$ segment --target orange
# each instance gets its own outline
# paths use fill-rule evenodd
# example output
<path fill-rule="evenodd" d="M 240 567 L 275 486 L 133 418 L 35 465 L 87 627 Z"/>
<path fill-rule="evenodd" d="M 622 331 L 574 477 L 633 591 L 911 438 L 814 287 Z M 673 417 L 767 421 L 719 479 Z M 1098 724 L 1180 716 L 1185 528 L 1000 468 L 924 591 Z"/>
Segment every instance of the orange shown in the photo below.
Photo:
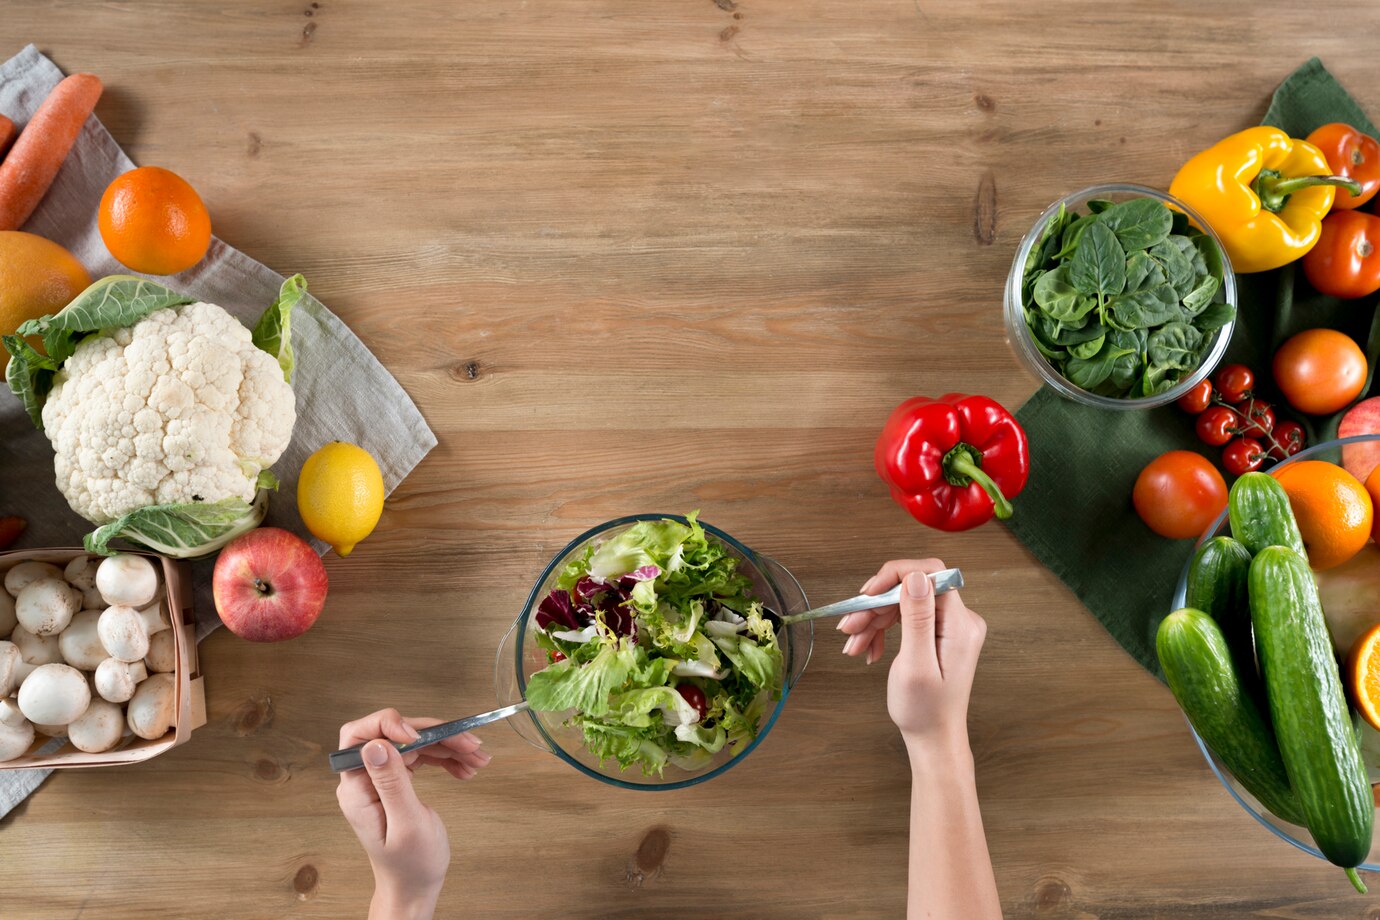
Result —
<path fill-rule="evenodd" d="M 1376 465 L 1365 481 L 1365 488 L 1372 501 L 1372 508 L 1380 501 L 1380 465 Z M 1376 516 L 1372 528 L 1372 538 L 1380 542 L 1380 516 Z"/>
<path fill-rule="evenodd" d="M 1376 624 L 1358 637 L 1347 657 L 1344 670 L 1344 678 L 1348 693 L 1358 711 L 1371 726 L 1380 730 L 1380 624 Z"/>
<path fill-rule="evenodd" d="M 193 266 L 205 256 L 211 237 L 211 224 L 207 210 L 195 190 L 176 173 L 157 167 L 140 167 L 120 175 L 107 187 L 99 206 L 98 225 L 101 236 L 111 254 L 125 266 L 137 272 L 158 275 L 175 274 Z"/>
<path fill-rule="evenodd" d="M 0 231 L 0 335 L 13 334 L 21 322 L 58 312 L 91 283 L 88 273 L 70 252 L 58 244 L 37 235 L 20 231 Z M 37 348 L 42 346 L 37 336 L 29 336 L 28 341 Z M 0 362 L 5 357 L 0 350 Z"/>
<path fill-rule="evenodd" d="M 1312 568 L 1316 570 L 1328 569 L 1346 562 L 1362 549 L 1370 539 L 1374 517 L 1372 500 L 1365 487 L 1342 467 L 1323 461 L 1302 461 L 1283 466 L 1272 473 L 1288 495 Z"/>

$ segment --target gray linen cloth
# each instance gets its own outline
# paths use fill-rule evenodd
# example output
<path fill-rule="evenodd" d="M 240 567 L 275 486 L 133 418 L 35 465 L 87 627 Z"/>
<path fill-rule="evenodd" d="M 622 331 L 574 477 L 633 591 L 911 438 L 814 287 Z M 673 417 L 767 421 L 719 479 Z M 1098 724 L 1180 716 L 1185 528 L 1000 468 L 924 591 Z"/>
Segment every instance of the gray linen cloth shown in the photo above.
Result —
<path fill-rule="evenodd" d="M 380 463 L 386 488 L 390 493 L 438 442 L 407 393 L 343 322 L 310 295 L 292 314 L 292 336 L 297 362 L 293 379 L 298 417 L 291 445 L 273 469 L 283 483 L 279 493 L 271 498 L 267 523 L 306 535 L 294 502 L 297 474 L 304 460 L 325 442 L 343 440 L 363 446 Z M 94 115 L 86 123 L 51 189 L 23 229 L 56 241 L 76 255 L 94 279 L 109 274 L 130 274 L 108 254 L 97 229 L 97 206 L 108 183 L 135 165 Z M 51 448 L 46 436 L 33 427 L 17 400 L 0 384 L 0 514 L 17 514 L 27 519 L 30 527 L 17 547 L 76 547 L 93 526 L 71 511 L 55 484 Z M 204 261 L 177 276 L 155 279 L 174 289 L 218 304 L 250 326 L 273 300 L 284 277 L 215 238 Z M 0 67 L 0 111 L 22 126 L 64 74 L 31 44 Z M 30 794 L 50 771 L 0 771 L 0 818 Z M 197 635 L 199 640 L 221 625 L 210 597 L 210 561 L 195 565 Z M 313 540 L 320 553 L 327 547 Z"/>

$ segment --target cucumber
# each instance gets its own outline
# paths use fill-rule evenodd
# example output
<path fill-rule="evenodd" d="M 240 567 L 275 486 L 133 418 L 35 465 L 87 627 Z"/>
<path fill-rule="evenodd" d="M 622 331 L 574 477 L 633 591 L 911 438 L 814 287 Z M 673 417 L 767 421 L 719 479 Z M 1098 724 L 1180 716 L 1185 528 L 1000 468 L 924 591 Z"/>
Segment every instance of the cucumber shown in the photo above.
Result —
<path fill-rule="evenodd" d="M 1230 489 L 1228 507 L 1231 533 L 1253 556 L 1268 546 L 1286 546 L 1307 560 L 1307 554 L 1287 495 L 1278 481 L 1268 474 L 1260 472 L 1248 472 L 1238 478 Z"/>
<path fill-rule="evenodd" d="M 1303 827 L 1305 816 L 1293 791 L 1273 733 L 1257 701 L 1240 678 L 1231 650 L 1218 623 L 1201 610 L 1185 608 L 1171 614 L 1160 623 L 1156 638 L 1157 655 L 1171 691 L 1200 737 L 1250 793 L 1279 818 Z"/>
<path fill-rule="evenodd" d="M 1197 551 L 1189 568 L 1186 593 L 1186 606 L 1206 613 L 1220 626 L 1243 682 L 1255 691 L 1259 689 L 1257 666 L 1252 635 L 1247 585 L 1251 556 L 1242 544 L 1229 537 L 1219 536 L 1206 541 Z"/>
<path fill-rule="evenodd" d="M 1358 890 L 1366 890 L 1353 869 L 1369 855 L 1375 807 L 1312 572 L 1303 556 L 1281 545 L 1261 549 L 1252 560 L 1249 576 L 1250 606 L 1257 648 L 1277 742 L 1290 782 L 1318 848 L 1329 861 L 1344 868 Z"/>

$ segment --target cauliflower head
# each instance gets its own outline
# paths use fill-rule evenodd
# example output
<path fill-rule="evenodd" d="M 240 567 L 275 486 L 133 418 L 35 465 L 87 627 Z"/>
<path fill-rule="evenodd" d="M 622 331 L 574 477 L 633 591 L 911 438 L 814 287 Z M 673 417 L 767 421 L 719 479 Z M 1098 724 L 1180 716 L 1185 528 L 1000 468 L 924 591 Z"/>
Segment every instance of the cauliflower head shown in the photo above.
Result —
<path fill-rule="evenodd" d="M 198 302 L 154 311 L 133 325 L 83 339 L 55 378 L 42 411 L 43 425 L 55 451 L 56 483 L 74 510 L 93 523 L 104 524 L 142 506 L 255 498 L 258 474 L 272 465 L 288 446 L 296 419 L 294 392 L 275 357 L 255 346 L 249 330 L 217 304 Z"/>

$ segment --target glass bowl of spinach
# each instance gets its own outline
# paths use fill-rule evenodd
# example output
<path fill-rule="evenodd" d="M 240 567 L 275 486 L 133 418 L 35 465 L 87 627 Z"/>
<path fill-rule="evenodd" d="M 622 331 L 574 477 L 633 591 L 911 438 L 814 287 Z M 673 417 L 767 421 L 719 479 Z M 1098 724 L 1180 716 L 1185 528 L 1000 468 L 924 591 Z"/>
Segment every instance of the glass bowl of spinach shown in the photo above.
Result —
<path fill-rule="evenodd" d="M 1221 243 L 1206 222 L 1185 204 L 1162 192 L 1132 184 L 1105 184 L 1068 195 L 1047 208 L 1021 242 L 1009 274 L 1004 300 L 1008 338 L 1021 361 L 1054 390 L 1067 398 L 1103 409 L 1139 409 L 1166 405 L 1188 392 L 1214 369 L 1226 350 L 1234 325 L 1237 298 L 1235 277 Z"/>

